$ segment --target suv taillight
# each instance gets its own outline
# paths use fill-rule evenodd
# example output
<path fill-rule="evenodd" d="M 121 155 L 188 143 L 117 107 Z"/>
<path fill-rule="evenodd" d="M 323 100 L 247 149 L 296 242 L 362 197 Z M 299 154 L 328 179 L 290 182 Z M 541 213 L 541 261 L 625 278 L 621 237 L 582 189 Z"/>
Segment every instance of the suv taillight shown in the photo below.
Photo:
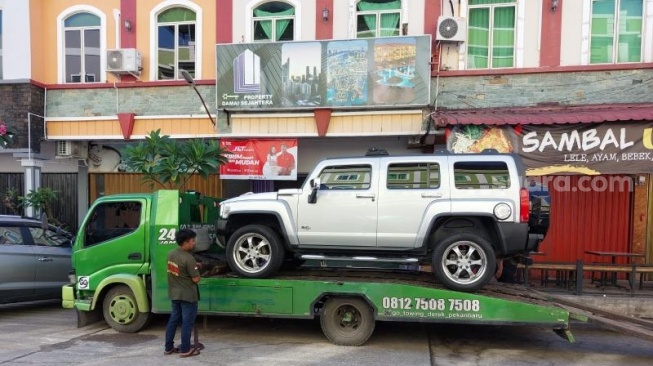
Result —
<path fill-rule="evenodd" d="M 530 208 L 529 191 L 525 188 L 521 188 L 520 193 L 520 222 L 525 223 L 529 221 Z"/>

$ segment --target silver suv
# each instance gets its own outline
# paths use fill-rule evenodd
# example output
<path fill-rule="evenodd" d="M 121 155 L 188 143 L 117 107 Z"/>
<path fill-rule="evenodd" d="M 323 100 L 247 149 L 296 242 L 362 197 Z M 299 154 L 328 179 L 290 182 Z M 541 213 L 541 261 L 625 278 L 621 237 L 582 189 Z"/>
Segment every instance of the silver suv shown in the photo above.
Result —
<path fill-rule="evenodd" d="M 493 153 L 456 155 L 447 153 L 407 156 L 391 156 L 381 150 L 372 150 L 364 157 L 325 159 L 317 163 L 301 189 L 285 189 L 275 193 L 247 194 L 221 202 L 217 228 L 218 240 L 226 249 L 227 261 L 231 269 L 241 276 L 256 278 L 269 277 L 290 259 L 297 263 L 307 259 L 431 264 L 436 278 L 448 288 L 461 291 L 475 291 L 487 284 L 494 274 L 497 259 L 535 250 L 543 235 L 529 232 L 530 203 L 528 190 L 522 186 L 524 169 L 517 155 Z"/>
<path fill-rule="evenodd" d="M 72 268 L 71 261 L 71 251 L 72 235 L 53 226 L 45 226 L 38 220 L 9 215 L 0 215 L 0 304 L 18 302 L 39 300 L 56 299 L 61 297 L 61 286 L 69 282 L 68 275 Z"/>

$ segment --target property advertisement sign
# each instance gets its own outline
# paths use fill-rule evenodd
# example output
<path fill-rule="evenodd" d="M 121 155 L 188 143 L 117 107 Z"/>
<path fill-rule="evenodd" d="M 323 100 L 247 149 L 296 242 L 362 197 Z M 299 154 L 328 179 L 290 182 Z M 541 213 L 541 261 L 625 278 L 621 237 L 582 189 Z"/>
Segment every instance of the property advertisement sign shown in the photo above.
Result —
<path fill-rule="evenodd" d="M 227 110 L 280 109 L 348 108 L 378 106 L 390 107 L 407 106 L 423 106 L 429 104 L 430 88 L 430 35 L 411 37 L 398 37 L 300 42 L 251 43 L 216 45 L 217 69 L 217 98 L 218 108 Z"/>
<path fill-rule="evenodd" d="M 220 144 L 222 148 L 228 151 L 227 156 L 228 162 L 220 167 L 220 179 L 236 179 L 247 180 L 251 179 L 268 180 L 297 180 L 297 139 L 256 140 L 252 139 L 221 139 Z"/>
<path fill-rule="evenodd" d="M 582 174 L 584 175 L 653 173 L 653 122 L 637 123 L 608 122 L 595 124 L 571 125 L 540 125 L 496 126 L 472 125 L 456 126 L 448 131 L 447 146 L 450 151 L 456 153 L 478 153 L 487 148 L 496 149 L 500 152 L 511 152 L 518 153 L 526 166 L 528 175 Z"/>

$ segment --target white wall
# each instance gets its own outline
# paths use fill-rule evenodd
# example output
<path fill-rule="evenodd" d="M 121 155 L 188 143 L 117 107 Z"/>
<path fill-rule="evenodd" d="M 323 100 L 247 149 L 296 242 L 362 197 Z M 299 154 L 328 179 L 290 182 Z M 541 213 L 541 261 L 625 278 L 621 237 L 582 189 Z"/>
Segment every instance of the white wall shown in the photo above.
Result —
<path fill-rule="evenodd" d="M 3 65 L 3 79 L 8 80 L 27 79 L 31 78 L 31 58 L 30 21 L 29 14 L 30 0 L 0 0 L 0 9 L 2 9 L 2 41 L 3 55 L 2 59 Z"/>
<path fill-rule="evenodd" d="M 581 61 L 583 18 L 583 1 L 563 1 L 562 4 L 563 9 L 557 9 L 562 12 L 561 41 L 561 66 L 580 65 Z"/>

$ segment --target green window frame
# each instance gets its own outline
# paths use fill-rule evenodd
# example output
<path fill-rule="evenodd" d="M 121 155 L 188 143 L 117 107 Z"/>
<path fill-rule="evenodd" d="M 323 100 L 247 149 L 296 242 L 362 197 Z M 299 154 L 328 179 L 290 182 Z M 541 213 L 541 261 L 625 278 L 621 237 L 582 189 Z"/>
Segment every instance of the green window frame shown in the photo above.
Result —
<path fill-rule="evenodd" d="M 641 62 L 642 58 L 643 23 L 643 14 L 644 0 L 592 0 L 590 35 L 590 64 L 602 64 L 636 62 Z"/>
<path fill-rule="evenodd" d="M 294 40 L 295 17 L 295 8 L 291 5 L 287 3 L 279 1 L 272 1 L 260 5 L 253 10 L 253 42 L 260 42 L 283 41 L 290 41 Z"/>
<path fill-rule="evenodd" d="M 510 68 L 515 66 L 516 17 L 516 0 L 469 0 L 467 56 L 467 69 Z"/>
<path fill-rule="evenodd" d="M 401 12 L 401 0 L 362 0 L 357 3 L 356 9 L 357 29 L 356 38 L 372 38 L 381 37 L 400 36 Z"/>
<path fill-rule="evenodd" d="M 191 76 L 195 77 L 196 61 L 197 48 L 201 46 L 197 44 L 196 31 L 197 25 L 196 13 L 192 10 L 181 7 L 175 7 L 162 11 L 157 17 L 157 49 L 156 53 L 157 61 L 157 80 L 169 80 L 184 79 L 178 74 L 181 69 L 188 71 Z"/>
<path fill-rule="evenodd" d="M 66 83 L 76 83 L 101 82 L 101 38 L 101 18 L 94 14 L 86 12 L 80 12 L 71 15 L 64 19 L 64 70 Z"/>

